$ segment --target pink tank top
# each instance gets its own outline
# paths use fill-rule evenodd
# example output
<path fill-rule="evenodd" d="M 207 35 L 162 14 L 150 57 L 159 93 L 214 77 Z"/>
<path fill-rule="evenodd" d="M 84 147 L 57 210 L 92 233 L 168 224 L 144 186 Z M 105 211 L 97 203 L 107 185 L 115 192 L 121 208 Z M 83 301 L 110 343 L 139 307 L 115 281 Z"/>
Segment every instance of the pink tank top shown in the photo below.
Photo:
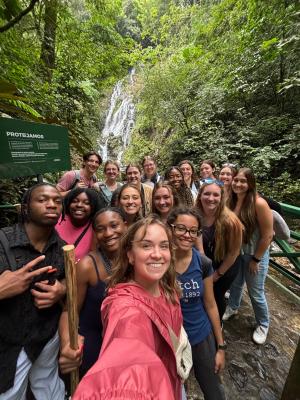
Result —
<path fill-rule="evenodd" d="M 67 214 L 64 221 L 60 219 L 55 228 L 61 238 L 68 244 L 74 244 L 78 238 L 85 229 L 87 227 L 88 223 L 81 227 L 75 227 L 72 223 L 69 216 Z M 75 249 L 75 257 L 76 263 L 91 251 L 92 247 L 93 233 L 91 223 L 86 232 L 78 244 Z"/>

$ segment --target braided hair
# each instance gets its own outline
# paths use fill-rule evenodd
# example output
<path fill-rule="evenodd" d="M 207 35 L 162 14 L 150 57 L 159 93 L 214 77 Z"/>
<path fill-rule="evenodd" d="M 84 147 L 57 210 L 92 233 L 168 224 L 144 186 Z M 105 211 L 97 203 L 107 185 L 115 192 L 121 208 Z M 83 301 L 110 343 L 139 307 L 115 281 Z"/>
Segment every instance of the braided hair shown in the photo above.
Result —
<path fill-rule="evenodd" d="M 32 195 L 34 191 L 38 188 L 45 186 L 49 186 L 53 188 L 59 193 L 55 185 L 46 182 L 42 182 L 34 185 L 25 191 L 25 192 L 22 197 L 21 202 L 21 210 L 20 219 L 21 223 L 29 222 L 30 220 L 30 204 Z"/>
<path fill-rule="evenodd" d="M 182 206 L 193 207 L 193 197 L 190 188 L 188 188 L 184 180 L 184 178 L 183 174 L 181 170 L 178 166 L 173 166 L 169 168 L 168 169 L 165 174 L 165 180 L 167 180 L 170 185 L 173 186 L 176 193 L 179 201 L 179 205 Z M 175 170 L 181 175 L 182 179 L 181 183 L 179 188 L 175 188 L 173 184 L 170 181 L 170 177 L 171 173 L 174 169 Z"/>

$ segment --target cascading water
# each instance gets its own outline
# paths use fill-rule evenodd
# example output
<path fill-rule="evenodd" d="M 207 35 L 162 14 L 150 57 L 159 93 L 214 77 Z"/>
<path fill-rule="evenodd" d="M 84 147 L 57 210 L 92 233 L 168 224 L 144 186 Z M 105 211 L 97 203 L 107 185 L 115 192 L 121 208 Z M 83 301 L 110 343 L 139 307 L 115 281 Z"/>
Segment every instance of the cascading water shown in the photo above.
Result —
<path fill-rule="evenodd" d="M 128 89 L 124 91 L 124 79 L 117 82 L 115 86 L 111 97 L 109 109 L 107 113 L 104 127 L 100 139 L 99 138 L 100 153 L 104 161 L 108 159 L 117 159 L 120 163 L 124 152 L 129 143 L 131 131 L 134 125 L 135 111 L 135 107 L 130 93 L 130 88 L 134 83 L 134 77 L 135 71 L 133 68 L 127 78 L 129 85 Z"/>

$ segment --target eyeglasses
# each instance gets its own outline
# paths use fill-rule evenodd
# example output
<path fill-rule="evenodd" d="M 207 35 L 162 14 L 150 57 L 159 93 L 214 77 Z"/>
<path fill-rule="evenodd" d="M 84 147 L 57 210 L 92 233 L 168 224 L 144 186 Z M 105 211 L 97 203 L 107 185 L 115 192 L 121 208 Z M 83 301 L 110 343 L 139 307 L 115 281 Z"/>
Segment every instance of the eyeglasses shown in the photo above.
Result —
<path fill-rule="evenodd" d="M 205 184 L 216 184 L 221 187 L 225 186 L 224 185 L 224 182 L 223 182 L 219 180 L 210 178 L 207 178 L 200 181 Z"/>
<path fill-rule="evenodd" d="M 170 224 L 170 225 L 173 229 L 174 233 L 180 236 L 184 235 L 185 234 L 188 232 L 190 236 L 194 238 L 198 237 L 201 232 L 201 230 L 196 228 L 192 228 L 188 229 L 185 225 L 177 224 L 179 225 L 174 224 Z"/>
<path fill-rule="evenodd" d="M 221 165 L 223 166 L 221 167 L 224 167 L 235 168 L 236 170 L 237 166 L 236 164 L 229 163 L 225 163 Z"/>

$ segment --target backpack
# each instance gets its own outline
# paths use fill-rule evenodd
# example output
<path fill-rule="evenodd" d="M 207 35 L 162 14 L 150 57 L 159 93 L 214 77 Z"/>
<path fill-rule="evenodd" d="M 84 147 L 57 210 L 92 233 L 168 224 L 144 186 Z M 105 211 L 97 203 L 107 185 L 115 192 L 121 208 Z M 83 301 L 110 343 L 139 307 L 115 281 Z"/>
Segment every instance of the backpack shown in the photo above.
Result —
<path fill-rule="evenodd" d="M 107 196 L 104 190 L 104 184 L 100 183 L 98 184 L 99 190 L 99 192 L 97 192 L 99 196 L 101 203 L 101 209 L 106 207 L 110 205 L 111 201 L 110 200 Z"/>
<path fill-rule="evenodd" d="M 75 175 L 74 180 L 71 186 L 68 190 L 70 190 L 74 189 L 76 185 L 80 180 L 80 170 L 74 170 Z M 95 184 L 97 182 L 97 178 L 94 174 L 92 177 L 92 178 Z"/>

